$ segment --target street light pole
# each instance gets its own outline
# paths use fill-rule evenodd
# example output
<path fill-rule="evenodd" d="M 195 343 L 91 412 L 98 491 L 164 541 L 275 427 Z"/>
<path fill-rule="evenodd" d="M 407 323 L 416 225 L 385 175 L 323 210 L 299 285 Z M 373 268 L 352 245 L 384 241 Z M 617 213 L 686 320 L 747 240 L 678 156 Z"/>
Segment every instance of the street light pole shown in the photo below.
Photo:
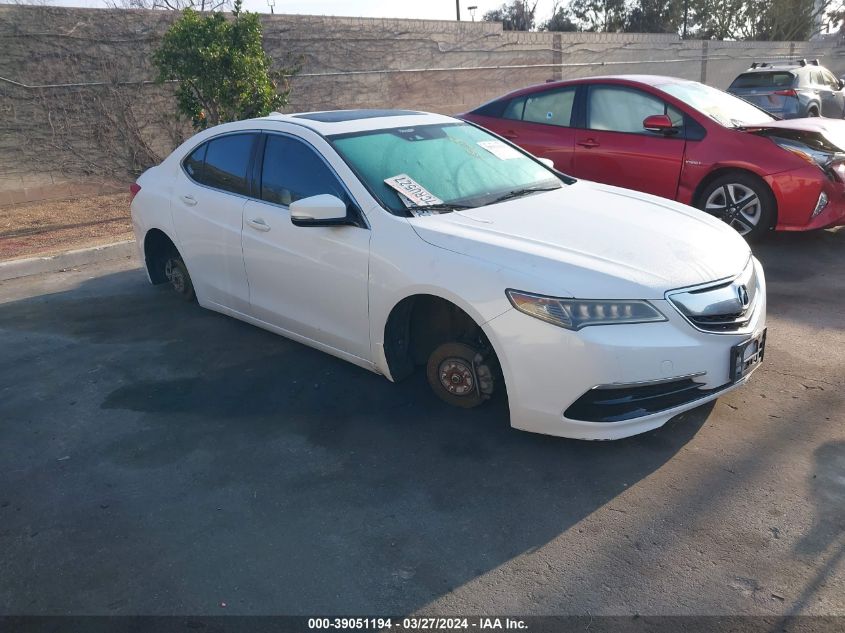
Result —
<path fill-rule="evenodd" d="M 460 0 L 456 0 L 456 11 L 457 21 L 459 21 L 461 20 L 460 13 Z"/>

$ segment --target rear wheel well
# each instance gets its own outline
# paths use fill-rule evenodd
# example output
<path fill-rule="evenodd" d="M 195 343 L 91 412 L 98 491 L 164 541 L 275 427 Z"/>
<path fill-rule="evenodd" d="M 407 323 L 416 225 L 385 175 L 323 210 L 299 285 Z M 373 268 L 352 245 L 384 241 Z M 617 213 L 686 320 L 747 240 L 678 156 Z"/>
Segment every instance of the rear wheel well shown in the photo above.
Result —
<path fill-rule="evenodd" d="M 153 284 L 161 284 L 169 281 L 165 272 L 165 268 L 167 261 L 175 255 L 179 258 L 179 252 L 172 240 L 162 231 L 158 229 L 152 229 L 147 232 L 144 241 L 144 253 L 146 266 L 151 280 Z"/>
<path fill-rule="evenodd" d="M 384 347 L 385 357 L 393 380 L 398 382 L 412 374 L 416 367 L 425 365 L 432 352 L 441 344 L 452 341 L 466 343 L 488 354 L 496 355 L 478 323 L 462 309 L 450 301 L 433 295 L 422 294 L 405 298 L 392 309 L 385 326 Z"/>
<path fill-rule="evenodd" d="M 716 180 L 726 175 L 737 174 L 752 178 L 755 180 L 770 193 L 770 200 L 772 204 L 771 216 L 772 220 L 770 228 L 776 226 L 778 212 L 777 205 L 777 201 L 771 188 L 765 180 L 750 170 L 734 167 L 726 167 L 717 169 L 707 174 L 697 186 L 692 199 L 692 204 L 697 208 L 701 209 L 704 201 L 702 199 L 704 191 Z"/>

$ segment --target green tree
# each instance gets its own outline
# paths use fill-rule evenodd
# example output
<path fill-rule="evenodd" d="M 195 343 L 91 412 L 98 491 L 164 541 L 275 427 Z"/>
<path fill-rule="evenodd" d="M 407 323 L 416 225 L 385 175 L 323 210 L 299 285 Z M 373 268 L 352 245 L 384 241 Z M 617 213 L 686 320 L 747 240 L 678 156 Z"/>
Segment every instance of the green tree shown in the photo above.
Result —
<path fill-rule="evenodd" d="M 584 31 L 605 32 L 619 32 L 624 30 L 628 12 L 625 0 L 572 0 L 570 4 L 570 10 Z"/>
<path fill-rule="evenodd" d="M 511 0 L 510 4 L 502 4 L 499 8 L 488 11 L 483 16 L 481 20 L 491 22 L 501 22 L 503 26 L 503 30 L 524 31 L 529 31 L 533 29 L 535 25 L 535 16 L 537 0 L 531 3 L 526 0 Z"/>
<path fill-rule="evenodd" d="M 178 20 L 168 29 L 153 56 L 153 63 L 158 68 L 158 81 L 178 80 L 179 84 L 176 92 L 178 112 L 191 120 L 195 129 L 202 129 L 216 124 L 264 115 L 287 104 L 289 90 L 285 78 L 290 72 L 271 71 L 271 60 L 263 49 L 261 27 L 258 14 L 241 11 L 241 0 L 235 1 L 231 20 L 219 12 L 203 15 L 191 9 L 186 9 Z"/>
<path fill-rule="evenodd" d="M 652 33 L 678 33 L 683 23 L 684 0 L 634 0 L 628 13 L 625 30 L 629 32 Z"/>
<path fill-rule="evenodd" d="M 818 32 L 825 24 L 838 23 L 836 7 L 842 7 L 842 0 L 769 0 L 689 0 L 693 36 L 706 39 L 762 40 L 776 41 L 805 40 Z"/>
<path fill-rule="evenodd" d="M 551 18 L 542 24 L 540 29 L 544 31 L 559 32 L 574 32 L 580 30 L 574 19 L 572 13 L 568 7 L 564 7 L 555 2 L 553 6 L 552 14 Z"/>
<path fill-rule="evenodd" d="M 776 41 L 805 40 L 814 35 L 816 21 L 823 22 L 825 10 L 823 4 L 817 5 L 811 0 L 772 0 L 763 6 L 757 21 L 755 38 Z"/>

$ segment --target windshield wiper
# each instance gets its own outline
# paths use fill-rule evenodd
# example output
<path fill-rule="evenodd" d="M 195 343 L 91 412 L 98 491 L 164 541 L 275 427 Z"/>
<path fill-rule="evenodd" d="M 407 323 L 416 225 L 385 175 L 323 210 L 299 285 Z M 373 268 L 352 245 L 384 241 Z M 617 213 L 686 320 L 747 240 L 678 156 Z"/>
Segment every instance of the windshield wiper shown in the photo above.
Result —
<path fill-rule="evenodd" d="M 472 208 L 472 206 L 468 205 L 452 203 L 436 203 L 438 204 L 424 205 L 413 205 L 406 207 L 406 210 L 411 211 L 439 211 L 443 212 L 464 210 Z"/>
<path fill-rule="evenodd" d="M 491 204 L 519 197 L 533 193 L 540 192 L 553 191 L 561 188 L 559 185 L 554 187 L 532 187 L 513 190 L 494 199 L 490 204 Z"/>

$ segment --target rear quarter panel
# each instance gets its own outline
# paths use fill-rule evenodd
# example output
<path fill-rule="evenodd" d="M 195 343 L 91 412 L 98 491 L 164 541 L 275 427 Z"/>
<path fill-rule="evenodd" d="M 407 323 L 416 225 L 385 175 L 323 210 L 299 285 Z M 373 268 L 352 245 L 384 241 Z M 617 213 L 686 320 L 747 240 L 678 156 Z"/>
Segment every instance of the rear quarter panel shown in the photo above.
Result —
<path fill-rule="evenodd" d="M 144 250 L 144 239 L 149 230 L 155 228 L 165 232 L 178 247 L 178 237 L 175 232 L 172 220 L 171 200 L 173 192 L 173 184 L 175 176 L 171 165 L 164 163 L 146 170 L 136 181 L 142 187 L 130 205 L 131 218 L 138 249 L 143 262 Z"/>

